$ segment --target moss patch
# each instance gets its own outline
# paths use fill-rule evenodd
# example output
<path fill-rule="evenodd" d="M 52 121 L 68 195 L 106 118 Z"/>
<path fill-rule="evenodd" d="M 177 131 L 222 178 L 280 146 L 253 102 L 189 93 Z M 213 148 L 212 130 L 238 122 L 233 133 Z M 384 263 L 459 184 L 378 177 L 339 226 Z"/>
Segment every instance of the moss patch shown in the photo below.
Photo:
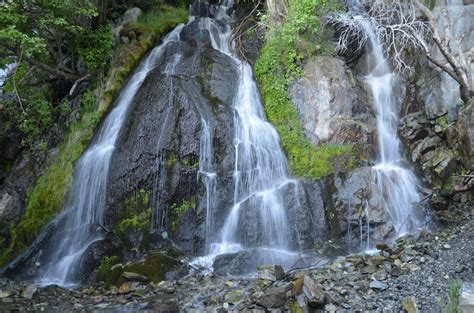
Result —
<path fill-rule="evenodd" d="M 108 111 L 114 99 L 118 94 L 126 78 L 145 54 L 152 46 L 155 38 L 161 35 L 187 19 L 187 11 L 183 8 L 174 8 L 170 6 L 161 6 L 156 8 L 150 13 L 145 14 L 140 20 L 137 26 L 143 27 L 144 32 L 129 45 L 119 45 L 111 62 L 110 69 L 106 78 L 101 81 L 96 89 L 85 93 L 82 99 L 82 107 L 85 108 L 80 120 L 72 125 L 51 164 L 37 181 L 35 187 L 29 193 L 25 213 L 18 225 L 12 228 L 11 233 L 12 241 L 9 248 L 5 249 L 0 256 L 0 268 L 32 243 L 39 233 L 44 225 L 48 223 L 62 208 L 63 202 L 72 182 L 75 161 L 77 160 L 87 147 L 92 137 L 95 128 Z"/>
<path fill-rule="evenodd" d="M 119 258 L 117 257 L 105 258 L 101 266 L 98 271 L 97 280 L 100 281 L 104 281 L 108 287 L 114 285 L 118 287 L 126 280 L 121 276 L 125 272 L 130 272 L 140 274 L 146 277 L 153 282 L 158 282 L 164 280 L 166 272 L 172 271 L 181 265 L 180 261 L 172 254 L 161 252 L 147 256 L 145 260 L 144 260 L 123 265 L 118 265 Z"/>
<path fill-rule="evenodd" d="M 302 75 L 301 65 L 303 60 L 316 52 L 316 48 L 308 50 L 307 45 L 315 46 L 314 41 L 319 40 L 319 30 L 318 13 L 330 9 L 334 4 L 329 4 L 321 0 L 298 0 L 291 3 L 286 21 L 281 25 L 270 26 L 265 45 L 255 67 L 257 80 L 261 89 L 263 98 L 265 103 L 264 107 L 268 120 L 278 129 L 281 139 L 281 144 L 287 155 L 293 175 L 303 178 L 316 179 L 332 173 L 336 164 L 342 165 L 341 169 L 353 167 L 353 152 L 351 147 L 346 145 L 325 145 L 315 148 L 306 138 L 298 116 L 298 111 L 288 96 L 288 88 L 294 78 Z"/>

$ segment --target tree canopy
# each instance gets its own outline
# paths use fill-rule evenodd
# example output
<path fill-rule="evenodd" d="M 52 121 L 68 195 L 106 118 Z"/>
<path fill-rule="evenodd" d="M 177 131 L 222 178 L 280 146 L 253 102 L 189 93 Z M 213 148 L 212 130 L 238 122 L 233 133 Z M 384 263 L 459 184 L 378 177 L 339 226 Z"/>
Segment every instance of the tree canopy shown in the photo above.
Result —
<path fill-rule="evenodd" d="M 106 64 L 110 55 L 107 50 L 111 48 L 112 42 L 109 28 L 94 25 L 94 20 L 99 14 L 97 7 L 89 0 L 8 0 L 0 5 L 0 67 L 4 67 L 8 64 L 25 62 L 31 67 L 48 73 L 50 78 L 59 78 L 69 80 L 75 80 L 88 71 L 98 69 Z"/>

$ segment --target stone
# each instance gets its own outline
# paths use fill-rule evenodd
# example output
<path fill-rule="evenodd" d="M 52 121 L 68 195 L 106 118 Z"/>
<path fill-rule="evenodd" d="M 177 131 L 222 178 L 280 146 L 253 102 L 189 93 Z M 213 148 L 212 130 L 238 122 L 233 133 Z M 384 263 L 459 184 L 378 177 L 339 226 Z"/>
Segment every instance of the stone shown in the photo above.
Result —
<path fill-rule="evenodd" d="M 474 312 L 474 283 L 472 283 L 464 282 L 460 292 L 459 299 L 459 309 L 460 309 L 462 313 L 470 313 Z"/>
<path fill-rule="evenodd" d="M 285 305 L 287 299 L 286 292 L 286 288 L 284 287 L 271 287 L 266 289 L 262 295 L 257 299 L 257 304 L 261 305 L 268 309 L 272 309 L 281 307 Z"/>
<path fill-rule="evenodd" d="M 13 296 L 13 292 L 10 290 L 0 290 L 0 299 L 7 298 L 11 296 L 12 294 Z"/>
<path fill-rule="evenodd" d="M 135 23 L 137 22 L 139 17 L 142 15 L 142 11 L 140 8 L 136 7 L 130 9 L 125 12 L 121 19 L 121 24 L 123 25 L 127 23 Z"/>
<path fill-rule="evenodd" d="M 24 298 L 28 299 L 32 299 L 35 294 L 36 293 L 38 288 L 36 286 L 30 285 L 22 292 L 21 296 Z"/>
<path fill-rule="evenodd" d="M 258 278 L 268 280 L 274 281 L 281 280 L 285 278 L 285 273 L 283 269 L 280 265 L 271 265 L 267 266 L 261 266 L 257 267 L 258 277 Z"/>
<path fill-rule="evenodd" d="M 233 290 L 225 295 L 224 300 L 225 302 L 233 304 L 237 303 L 241 301 L 243 297 L 242 291 L 240 290 Z"/>
<path fill-rule="evenodd" d="M 295 80 L 290 87 L 290 93 L 292 101 L 298 109 L 300 120 L 307 138 L 315 147 L 322 143 L 339 144 L 347 144 L 357 148 L 359 154 L 369 155 L 376 123 L 372 109 L 367 98 L 367 93 L 357 81 L 343 61 L 337 58 L 326 56 L 317 56 L 309 59 L 304 66 L 304 77 Z"/>
<path fill-rule="evenodd" d="M 416 299 L 412 296 L 410 296 L 402 299 L 402 308 L 408 313 L 418 313 L 419 311 L 417 307 Z"/>
<path fill-rule="evenodd" d="M 376 246 L 377 249 L 383 251 L 389 249 L 389 245 L 386 243 L 377 243 Z"/>
<path fill-rule="evenodd" d="M 304 275 L 299 278 L 293 282 L 292 295 L 297 296 L 304 294 L 308 303 L 309 307 L 319 307 L 325 303 L 325 295 L 322 286 L 316 283 L 308 275 Z"/>
<path fill-rule="evenodd" d="M 125 272 L 121 274 L 123 275 L 122 276 L 125 280 L 130 281 L 144 282 L 148 282 L 149 280 L 146 276 L 139 274 L 131 272 Z"/>
<path fill-rule="evenodd" d="M 376 290 L 382 291 L 387 289 L 388 288 L 388 284 L 382 282 L 377 280 L 373 280 L 370 284 L 369 287 Z"/>
<path fill-rule="evenodd" d="M 126 282 L 122 284 L 121 284 L 118 290 L 118 293 L 121 294 L 125 294 L 130 292 L 132 287 L 133 282 Z"/>

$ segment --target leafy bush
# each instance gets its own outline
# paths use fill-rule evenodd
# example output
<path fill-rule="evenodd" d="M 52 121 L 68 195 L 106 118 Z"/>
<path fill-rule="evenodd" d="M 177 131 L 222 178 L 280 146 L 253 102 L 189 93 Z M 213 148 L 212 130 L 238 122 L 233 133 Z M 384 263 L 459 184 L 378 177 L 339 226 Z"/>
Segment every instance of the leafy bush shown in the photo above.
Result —
<path fill-rule="evenodd" d="M 109 26 L 104 26 L 94 31 L 87 32 L 80 38 L 80 42 L 77 42 L 77 50 L 80 57 L 85 63 L 89 70 L 96 70 L 105 68 L 111 59 L 114 43 L 114 39 L 111 30 Z"/>

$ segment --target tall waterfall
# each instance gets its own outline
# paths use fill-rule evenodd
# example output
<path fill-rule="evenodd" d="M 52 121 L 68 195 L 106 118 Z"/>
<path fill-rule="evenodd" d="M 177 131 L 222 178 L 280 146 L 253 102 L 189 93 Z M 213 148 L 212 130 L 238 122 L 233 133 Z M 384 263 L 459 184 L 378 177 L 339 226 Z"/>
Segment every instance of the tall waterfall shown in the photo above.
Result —
<path fill-rule="evenodd" d="M 128 112 L 131 103 L 137 91 L 149 72 L 155 67 L 155 63 L 160 57 L 168 43 L 179 39 L 179 33 L 183 26 L 179 26 L 165 38 L 163 44 L 153 50 L 149 55 L 140 65 L 121 92 L 116 102 L 116 106 L 106 118 L 92 144 L 78 161 L 76 166 L 68 205 L 63 216 L 62 228 L 57 229 L 52 240 L 52 252 L 47 263 L 43 265 L 42 275 L 39 279 L 40 284 L 74 285 L 78 280 L 76 271 L 83 254 L 92 243 L 103 238 L 101 233 L 96 230 L 102 223 L 105 205 L 106 185 L 111 158 L 115 148 L 115 144 Z"/>
<path fill-rule="evenodd" d="M 421 230 L 424 225 L 423 221 L 417 214 L 415 209 L 421 200 L 419 183 L 416 177 L 410 170 L 403 167 L 400 141 L 397 134 L 398 116 L 397 107 L 393 100 L 393 91 L 396 75 L 392 72 L 388 63 L 384 56 L 383 46 L 379 41 L 371 24 L 360 17 L 361 26 L 366 33 L 371 47 L 369 58 L 372 62 L 371 72 L 365 78 L 372 94 L 377 116 L 377 130 L 379 158 L 377 164 L 372 167 L 372 195 L 376 200 L 378 206 L 384 209 L 395 231 L 395 237 L 399 237 L 405 234 Z"/>
<path fill-rule="evenodd" d="M 199 260 L 209 265 L 216 255 L 236 252 L 246 249 L 255 249 L 255 259 L 261 262 L 270 262 L 278 260 L 279 263 L 285 263 L 285 259 L 294 256 L 291 252 L 290 233 L 284 205 L 283 188 L 290 184 L 297 184 L 290 177 L 286 158 L 280 147 L 278 133 L 270 123 L 266 121 L 261 100 L 253 75 L 251 66 L 237 57 L 233 51 L 231 39 L 231 28 L 232 18 L 228 13 L 233 1 L 223 0 L 217 8 L 213 18 L 203 17 L 199 22 L 200 27 L 209 31 L 213 48 L 232 58 L 238 70 L 238 89 L 233 102 L 234 112 L 234 136 L 235 158 L 233 177 L 234 189 L 233 204 L 217 239 L 213 243 L 210 237 L 207 242 L 212 242 L 208 247 L 209 256 Z M 245 228 L 246 209 L 257 213 L 250 214 L 258 218 L 257 227 L 253 228 L 250 235 Z M 206 190 L 216 188 L 212 184 L 212 175 L 200 168 L 200 172 L 208 175 Z M 206 229 L 213 229 L 208 223 L 213 222 L 208 218 L 206 222 Z M 201 153 L 205 152 L 201 147 Z"/>

